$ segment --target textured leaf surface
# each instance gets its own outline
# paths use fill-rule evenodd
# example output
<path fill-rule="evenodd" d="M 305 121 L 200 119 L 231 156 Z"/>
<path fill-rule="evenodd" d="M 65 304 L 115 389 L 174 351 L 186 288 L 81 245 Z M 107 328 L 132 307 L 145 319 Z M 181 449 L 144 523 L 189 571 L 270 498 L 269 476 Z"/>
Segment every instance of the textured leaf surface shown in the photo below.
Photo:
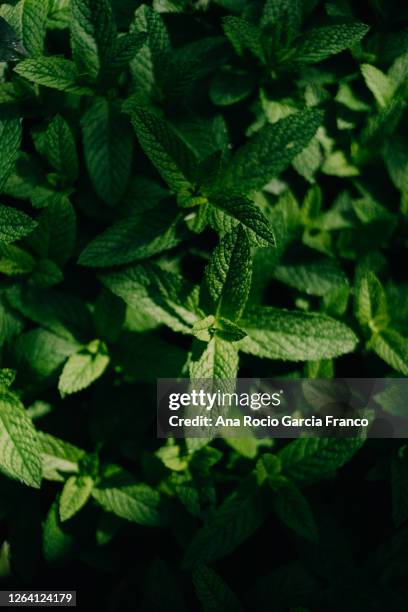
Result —
<path fill-rule="evenodd" d="M 374 66 L 369 64 L 364 64 L 360 67 L 367 86 L 373 94 L 376 100 L 381 107 L 384 107 L 390 100 L 394 92 L 394 87 L 392 81 L 380 70 Z"/>
<path fill-rule="evenodd" d="M 41 56 L 43 52 L 46 30 L 48 10 L 48 0 L 23 0 L 22 13 L 22 33 L 24 46 L 30 56 Z"/>
<path fill-rule="evenodd" d="M 187 191 L 191 186 L 191 180 L 194 173 L 196 161 L 192 150 L 185 144 L 165 121 L 152 112 L 141 108 L 131 108 L 132 121 L 141 146 L 160 174 L 174 192 Z"/>
<path fill-rule="evenodd" d="M 17 480 L 31 487 L 40 488 L 42 475 L 41 458 L 41 447 L 36 432 L 21 403 L 11 394 L 3 392 L 0 396 L 0 471 Z"/>
<path fill-rule="evenodd" d="M 160 511 L 160 494 L 155 490 L 147 485 L 133 482 L 131 478 L 119 475 L 112 478 L 112 486 L 108 483 L 100 485 L 93 490 L 92 496 L 106 511 L 111 512 L 120 517 L 129 521 L 142 525 L 157 526 L 162 523 L 162 517 Z M 121 484 L 121 479 L 128 482 Z M 115 478 L 117 482 L 117 486 L 115 486 Z"/>
<path fill-rule="evenodd" d="M 63 369 L 59 380 L 58 387 L 61 394 L 65 395 L 81 391 L 90 385 L 102 375 L 106 369 L 109 363 L 109 356 L 99 352 L 95 354 L 87 353 L 81 353 L 75 354 L 69 357 Z"/>
<path fill-rule="evenodd" d="M 133 32 L 117 37 L 108 66 L 109 72 L 113 72 L 124 68 L 135 56 L 144 44 L 146 41 L 146 36 L 145 32 Z"/>
<path fill-rule="evenodd" d="M 16 344 L 15 351 L 18 363 L 22 367 L 26 373 L 32 373 L 37 378 L 41 380 L 53 375 L 69 356 L 76 352 L 79 348 L 77 344 L 67 339 L 43 329 L 37 328 L 19 336 Z"/>
<path fill-rule="evenodd" d="M 387 329 L 378 334 L 375 334 L 371 339 L 369 343 L 370 348 L 384 361 L 390 366 L 405 376 L 408 376 L 408 339 L 392 329 Z"/>
<path fill-rule="evenodd" d="M 177 246 L 181 239 L 183 234 L 178 215 L 166 203 L 146 213 L 134 216 L 128 219 L 121 220 L 92 241 L 81 254 L 79 261 L 82 265 L 97 267 L 107 267 L 142 260 Z"/>
<path fill-rule="evenodd" d="M 261 20 L 261 24 L 263 27 L 272 26 L 279 26 L 283 23 L 290 41 L 295 33 L 296 34 L 301 24 L 302 18 L 302 4 L 301 0 L 266 0 Z"/>
<path fill-rule="evenodd" d="M 352 46 L 361 40 L 370 28 L 366 24 L 355 22 L 357 23 L 341 24 L 320 27 L 310 31 L 304 36 L 297 55 L 298 61 L 306 63 L 313 63 L 321 61 L 334 54 L 339 53 Z"/>
<path fill-rule="evenodd" d="M 262 357 L 295 361 L 314 360 L 331 358 L 353 351 L 358 341 L 356 336 L 352 330 L 344 324 L 323 314 L 315 313 L 306 313 L 298 311 L 281 310 L 270 307 L 248 309 L 239 323 L 246 331 L 248 335 L 240 344 L 241 350 Z"/>
<path fill-rule="evenodd" d="M 236 378 L 238 369 L 238 350 L 232 343 L 215 336 L 201 352 L 196 360 L 192 360 L 190 367 L 190 375 L 193 380 L 207 379 L 226 380 L 232 380 Z"/>
<path fill-rule="evenodd" d="M 310 142 L 322 121 L 321 111 L 311 110 L 296 113 L 273 124 L 265 126 L 242 147 L 236 152 L 228 168 L 226 179 L 227 185 L 238 185 L 240 190 L 245 193 L 263 188 L 272 178 L 277 176 L 288 167 L 291 162 Z"/>
<path fill-rule="evenodd" d="M 98 76 L 100 71 L 106 64 L 111 56 L 116 37 L 116 33 L 111 6 L 107 0 L 72 0 L 71 7 L 72 14 L 71 23 L 71 41 L 73 56 L 79 72 L 88 74 L 94 78 Z"/>
<path fill-rule="evenodd" d="M 211 310 L 219 316 L 235 321 L 240 318 L 246 304 L 251 284 L 252 265 L 249 241 L 242 227 L 238 227 L 235 231 L 225 236 L 215 250 L 205 272 L 205 288 L 208 292 L 213 306 Z"/>
<path fill-rule="evenodd" d="M 42 464 L 43 478 L 48 480 L 64 482 L 64 473 L 69 473 L 73 474 L 78 472 L 78 462 L 84 457 L 85 452 L 71 444 L 65 441 L 43 432 L 38 432 L 38 436 L 41 446 Z"/>
<path fill-rule="evenodd" d="M 29 81 L 50 88 L 77 94 L 88 94 L 92 93 L 88 87 L 84 86 L 79 83 L 79 75 L 73 62 L 61 57 L 43 57 L 35 59 L 28 59 L 21 62 L 14 68 L 15 72 Z"/>
<path fill-rule="evenodd" d="M 7 119 L 3 120 L 0 120 L 0 140 L 1 144 L 0 151 L 0 191 L 3 191 L 5 184 L 13 169 L 17 158 L 22 136 L 22 130 L 20 121 L 16 119 Z"/>
<path fill-rule="evenodd" d="M 136 10 L 133 23 L 131 25 L 131 33 L 147 32 L 147 43 L 140 51 L 131 63 L 130 67 L 132 76 L 136 90 L 142 93 L 148 97 L 153 95 L 161 80 L 160 75 L 165 74 L 169 64 L 171 55 L 171 46 L 168 32 L 161 16 L 147 5 L 143 4 Z"/>
<path fill-rule="evenodd" d="M 348 284 L 347 278 L 342 270 L 330 259 L 308 264 L 297 264 L 279 265 L 273 269 L 273 274 L 274 278 L 300 291 L 302 291 L 310 295 L 322 296 L 334 289 L 340 286 Z"/>
<path fill-rule="evenodd" d="M 54 169 L 70 183 L 76 180 L 78 173 L 78 159 L 75 141 L 70 126 L 60 115 L 56 115 L 50 123 L 45 133 L 44 152 L 45 155 Z"/>
<path fill-rule="evenodd" d="M 279 457 L 282 463 L 282 470 L 284 474 L 300 484 L 306 482 L 327 477 L 331 475 L 349 461 L 360 448 L 364 442 L 364 438 L 346 438 L 342 439 L 328 438 L 306 438 L 292 441 L 279 452 Z"/>
<path fill-rule="evenodd" d="M 0 205 L 0 242 L 10 243 L 20 239 L 33 231 L 37 225 L 37 223 L 27 215 L 16 209 L 6 206 Z"/>
<path fill-rule="evenodd" d="M 15 276 L 27 274 L 33 271 L 35 265 L 35 261 L 31 255 L 26 251 L 17 246 L 0 243 L 0 272 L 8 276 Z"/>
<path fill-rule="evenodd" d="M 132 157 L 132 147 L 133 141 L 131 128 L 125 116 L 119 113 L 118 109 L 103 98 L 96 98 L 82 120 L 82 127 L 85 157 L 89 174 L 94 188 L 99 197 L 108 204 L 113 205 L 117 203 L 124 193 L 130 176 Z"/>
<path fill-rule="evenodd" d="M 243 55 L 247 51 L 249 51 L 262 62 L 264 61 L 264 52 L 261 37 L 261 30 L 249 21 L 240 17 L 229 16 L 224 18 L 223 23 L 224 30 L 227 36 L 235 50 L 239 55 Z"/>
<path fill-rule="evenodd" d="M 82 509 L 89 499 L 93 489 L 94 483 L 92 478 L 88 476 L 72 476 L 66 481 L 60 497 L 60 503 L 59 508 L 61 521 L 63 522 L 70 519 Z"/>
<path fill-rule="evenodd" d="M 385 292 L 379 280 L 374 273 L 369 270 L 367 271 L 361 270 L 357 275 L 355 293 L 355 308 L 356 316 L 362 326 L 368 325 L 374 331 L 378 331 L 383 327 L 387 326 L 389 318 L 388 313 L 387 300 Z"/>
<path fill-rule="evenodd" d="M 102 275 L 101 280 L 112 292 L 120 297 L 130 306 L 153 317 L 159 323 L 167 325 L 172 329 L 184 333 L 191 333 L 191 326 L 199 319 L 196 311 L 198 307 L 198 288 L 193 285 L 177 274 L 167 271 L 152 263 L 147 263 L 131 267 L 124 271 Z"/>
<path fill-rule="evenodd" d="M 23 46 L 20 34 L 3 17 L 0 17 L 0 61 L 5 62 L 19 60 L 27 54 L 27 53 Z"/>
<path fill-rule="evenodd" d="M 256 246 L 266 246 L 275 245 L 275 237 L 272 229 L 268 221 L 260 209 L 247 198 L 233 193 L 222 193 L 210 195 L 210 204 L 222 213 L 221 218 L 216 218 L 215 223 L 218 229 L 222 231 L 231 231 L 234 226 L 239 222 L 246 229 L 251 240 Z"/>

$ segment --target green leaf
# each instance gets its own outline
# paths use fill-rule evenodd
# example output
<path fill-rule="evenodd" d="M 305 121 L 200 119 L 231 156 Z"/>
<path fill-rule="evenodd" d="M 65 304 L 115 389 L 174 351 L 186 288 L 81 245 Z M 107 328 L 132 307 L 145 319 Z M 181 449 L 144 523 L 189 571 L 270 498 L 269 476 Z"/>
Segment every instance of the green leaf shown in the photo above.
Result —
<path fill-rule="evenodd" d="M 217 229 L 223 233 L 232 231 L 235 226 L 239 223 L 247 230 L 249 237 L 254 245 L 262 247 L 271 246 L 275 246 L 275 237 L 269 222 L 259 208 L 249 199 L 241 195 L 231 192 L 213 193 L 209 199 L 211 206 L 217 209 L 213 222 Z"/>
<path fill-rule="evenodd" d="M 276 487 L 273 500 L 273 508 L 278 517 L 292 530 L 302 537 L 313 542 L 318 541 L 318 530 L 310 505 L 297 486 L 288 481 Z"/>
<path fill-rule="evenodd" d="M 63 522 L 68 520 L 78 513 L 87 503 L 91 495 L 94 485 L 93 479 L 89 476 L 71 476 L 66 482 L 64 486 L 60 497 L 59 504 L 60 519 Z"/>
<path fill-rule="evenodd" d="M 275 279 L 309 295 L 323 296 L 334 289 L 348 284 L 347 278 L 336 262 L 331 259 L 323 259 L 314 262 L 302 264 L 283 264 L 275 267 L 272 274 Z"/>
<path fill-rule="evenodd" d="M 97 267 L 109 267 L 145 259 L 174 247 L 178 245 L 183 235 L 183 229 L 180 223 L 180 217 L 166 202 L 145 213 L 137 214 L 122 220 L 113 225 L 91 242 L 80 255 L 79 263 L 86 266 Z"/>
<path fill-rule="evenodd" d="M 104 285 L 116 295 L 120 297 L 130 306 L 153 317 L 157 323 L 168 325 L 171 329 L 184 333 L 191 333 L 191 328 L 198 319 L 198 287 L 191 284 L 178 274 L 164 270 L 152 262 L 131 267 L 126 270 L 102 275 L 101 279 Z"/>
<path fill-rule="evenodd" d="M 133 140 L 131 127 L 125 115 L 121 114 L 118 107 L 104 98 L 95 98 L 92 104 L 81 120 L 86 163 L 93 187 L 100 198 L 109 205 L 117 204 L 125 192 L 130 176 L 131 169 Z"/>
<path fill-rule="evenodd" d="M 62 371 L 58 384 L 58 388 L 62 396 L 78 392 L 88 387 L 104 373 L 110 361 L 109 357 L 106 353 L 106 349 L 98 340 L 96 346 L 90 345 L 88 352 L 74 354 L 69 357 Z"/>
<path fill-rule="evenodd" d="M 72 0 L 71 5 L 71 25 L 70 23 L 72 53 L 79 73 L 89 75 L 95 80 L 100 73 L 109 63 L 116 40 L 116 27 L 113 18 L 112 8 L 109 0 Z"/>
<path fill-rule="evenodd" d="M 48 259 L 42 259 L 37 261 L 35 267 L 30 276 L 29 282 L 32 286 L 40 288 L 49 288 L 62 282 L 64 278 L 62 271 L 54 262 Z"/>
<path fill-rule="evenodd" d="M 80 460 L 85 456 L 85 452 L 64 440 L 55 437 L 49 434 L 39 431 L 38 436 L 41 445 L 42 465 L 42 477 L 47 480 L 59 482 L 65 482 L 64 474 L 74 474 L 78 473 L 79 469 L 78 465 Z"/>
<path fill-rule="evenodd" d="M 29 253 L 17 246 L 0 243 L 0 273 L 11 276 L 26 274 L 30 273 L 35 268 L 35 261 Z"/>
<path fill-rule="evenodd" d="M 137 33 L 147 32 L 147 44 L 140 50 L 135 59 L 131 62 L 130 67 L 132 77 L 136 91 L 146 98 L 154 97 L 158 88 L 161 84 L 161 76 L 166 73 L 170 62 L 172 50 L 168 33 L 161 16 L 146 5 L 142 5 L 136 9 L 134 20 L 130 27 L 130 33 Z"/>
<path fill-rule="evenodd" d="M 311 30 L 302 36 L 302 41 L 297 51 L 296 60 L 301 63 L 314 63 L 319 62 L 335 54 L 337 54 L 351 47 L 360 41 L 370 29 L 368 25 L 357 22 L 353 23 L 339 24 L 321 27 Z"/>
<path fill-rule="evenodd" d="M 278 455 L 282 463 L 282 473 L 296 483 L 301 484 L 329 477 L 346 463 L 351 460 L 354 455 L 360 448 L 364 442 L 364 438 L 343 438 L 339 439 L 331 438 L 301 438 L 292 441 L 281 450 Z"/>
<path fill-rule="evenodd" d="M 247 50 L 249 51 L 264 64 L 265 62 L 265 57 L 262 43 L 261 30 L 256 26 L 250 22 L 240 17 L 230 16 L 223 18 L 223 27 L 226 35 L 238 55 L 243 56 Z"/>
<path fill-rule="evenodd" d="M 327 156 L 323 164 L 321 169 L 323 173 L 332 176 L 347 177 L 358 176 L 360 173 L 357 167 L 352 165 L 347 159 L 343 151 L 335 151 Z"/>
<path fill-rule="evenodd" d="M 375 352 L 378 356 L 395 370 L 401 373 L 405 376 L 408 376 L 408 339 L 392 329 L 385 329 L 378 333 L 374 334 L 368 343 L 368 347 Z"/>
<path fill-rule="evenodd" d="M 65 178 L 68 184 L 74 183 L 78 175 L 78 158 L 75 141 L 70 127 L 66 121 L 60 115 L 56 115 L 49 124 L 44 135 L 44 149 L 43 153 L 53 168 L 58 172 L 60 176 Z"/>
<path fill-rule="evenodd" d="M 30 56 L 37 57 L 43 55 L 46 32 L 48 9 L 48 0 L 23 0 L 22 7 L 22 33 L 24 46 Z"/>
<path fill-rule="evenodd" d="M 263 521 L 264 515 L 259 494 L 253 481 L 246 483 L 239 489 L 230 494 L 192 538 L 187 547 L 184 558 L 183 565 L 187 568 L 195 568 L 202 563 L 211 563 L 231 553 L 257 530 Z"/>
<path fill-rule="evenodd" d="M 397 188 L 401 191 L 403 207 L 408 205 L 408 154 L 406 150 L 405 143 L 401 138 L 394 138 L 385 146 L 384 155 L 386 166 L 392 181 Z"/>
<path fill-rule="evenodd" d="M 79 298 L 62 291 L 51 291 L 39 290 L 23 286 L 14 286 L 7 291 L 7 299 L 11 306 L 30 320 L 57 334 L 74 342 L 78 346 L 76 339 L 82 340 L 88 337 L 92 330 L 89 312 L 84 302 Z"/>
<path fill-rule="evenodd" d="M 159 14 L 146 5 L 142 5 L 136 10 L 135 17 L 135 27 L 148 32 L 149 47 L 156 65 L 159 65 L 165 59 L 171 48 L 170 38 L 163 20 Z"/>
<path fill-rule="evenodd" d="M 40 488 L 42 475 L 41 456 L 41 447 L 35 430 L 30 420 L 26 415 L 24 407 L 18 399 L 12 393 L 2 392 L 0 396 L 0 471 L 12 478 L 32 487 Z"/>
<path fill-rule="evenodd" d="M 323 156 L 320 144 L 318 138 L 315 136 L 310 142 L 308 146 L 295 157 L 292 164 L 296 171 L 308 181 L 313 184 L 314 178 L 316 173 L 321 166 L 323 161 Z"/>
<path fill-rule="evenodd" d="M 11 25 L 2 17 L 0 17 L 0 61 L 3 62 L 16 61 L 27 55 L 27 53 L 23 46 L 21 37 Z"/>
<path fill-rule="evenodd" d="M 70 24 L 71 20 L 71 11 L 70 0 L 50 0 L 49 13 L 47 23 L 48 29 L 53 30 L 62 30 L 68 28 Z"/>
<path fill-rule="evenodd" d="M 213 253 L 210 262 L 205 271 L 205 283 L 201 292 L 201 300 L 205 309 L 205 299 L 207 293 L 209 300 L 208 311 L 214 313 L 217 317 L 224 317 L 232 321 L 238 320 L 242 314 L 248 298 L 251 282 L 252 266 L 250 245 L 245 232 L 241 225 L 232 232 L 225 235 Z"/>
<path fill-rule="evenodd" d="M 153 112 L 141 108 L 131 107 L 130 111 L 133 124 L 139 141 L 142 148 L 163 178 L 175 193 L 190 191 L 197 161 L 192 150 L 180 139 L 170 125 Z"/>
<path fill-rule="evenodd" d="M 190 376 L 192 380 L 209 379 L 214 379 L 219 381 L 226 380 L 235 380 L 238 370 L 238 350 L 234 344 L 219 337 L 215 336 L 209 343 L 192 357 L 190 364 Z"/>
<path fill-rule="evenodd" d="M 124 69 L 135 56 L 141 48 L 146 43 L 146 33 L 142 32 L 131 32 L 131 33 L 118 36 L 116 40 L 108 68 L 110 73 Z"/>
<path fill-rule="evenodd" d="M 234 323 L 222 317 L 218 319 L 216 328 L 214 329 L 214 333 L 217 337 L 221 338 L 230 342 L 236 342 L 242 339 L 246 336 L 246 332 Z"/>
<path fill-rule="evenodd" d="M 264 28 L 272 26 L 284 29 L 287 39 L 289 43 L 297 33 L 302 21 L 302 2 L 299 0 L 266 0 L 261 20 L 261 26 Z"/>
<path fill-rule="evenodd" d="M 242 612 L 243 608 L 240 603 L 235 594 L 224 580 L 212 569 L 204 565 L 200 565 L 194 569 L 192 576 L 194 586 L 204 612 L 213 612 L 217 610 L 228 612 Z"/>
<path fill-rule="evenodd" d="M 53 375 L 69 356 L 76 352 L 80 347 L 72 341 L 40 328 L 37 328 L 19 336 L 15 348 L 15 353 L 18 364 L 24 372 L 25 375 L 33 374 L 38 379 L 43 380 Z"/>
<path fill-rule="evenodd" d="M 228 106 L 240 102 L 249 96 L 254 87 L 254 82 L 250 75 L 242 71 L 234 70 L 229 67 L 225 67 L 215 76 L 211 84 L 209 92 L 211 100 L 215 105 L 222 106 Z"/>
<path fill-rule="evenodd" d="M 16 311 L 12 310 L 4 298 L 4 296 L 0 296 L 0 348 L 9 343 L 16 336 L 22 332 L 23 326 L 23 321 Z"/>
<path fill-rule="evenodd" d="M 50 507 L 43 525 L 43 539 L 42 546 L 44 559 L 50 564 L 58 564 L 63 562 L 72 554 L 74 547 L 74 535 L 64 529 L 61 523 L 59 515 L 59 500 L 57 498 Z"/>
<path fill-rule="evenodd" d="M 271 484 L 278 483 L 281 479 L 281 470 L 282 468 L 280 459 L 278 456 L 271 453 L 264 453 L 257 462 L 255 471 L 257 479 L 257 481 L 260 486 L 267 482 Z"/>
<path fill-rule="evenodd" d="M 2 205 L 0 205 L 0 241 L 6 243 L 11 243 L 24 237 L 31 233 L 37 226 L 37 222 L 24 213 L 14 208 Z"/>
<path fill-rule="evenodd" d="M 4 120 L 0 120 L 0 139 L 1 143 L 0 154 L 0 192 L 4 190 L 6 182 L 13 170 L 17 159 L 22 137 L 21 121 L 17 119 L 6 119 Z"/>
<path fill-rule="evenodd" d="M 246 311 L 238 324 L 247 331 L 247 336 L 240 344 L 240 349 L 251 354 L 272 359 L 277 359 L 295 361 L 306 361 L 332 358 L 353 351 L 359 341 L 353 331 L 344 324 L 326 315 L 318 313 L 309 313 L 298 311 L 282 310 L 271 307 L 253 307 Z"/>
<path fill-rule="evenodd" d="M 17 74 L 32 82 L 49 88 L 76 94 L 81 95 L 92 95 L 92 90 L 87 87 L 80 84 L 79 79 L 79 75 L 73 62 L 64 58 L 55 56 L 28 59 L 19 63 L 14 69 Z"/>
<path fill-rule="evenodd" d="M 355 305 L 354 307 L 356 316 L 359 322 L 363 327 L 368 326 L 372 332 L 377 332 L 387 327 L 389 319 L 386 294 L 379 280 L 371 270 L 365 270 L 364 268 L 357 271 L 355 291 Z"/>
<path fill-rule="evenodd" d="M 248 437 L 226 437 L 225 442 L 235 451 L 244 457 L 248 459 L 255 459 L 257 456 L 259 450 L 259 446 L 263 443 L 255 437 L 255 435 L 252 436 L 248 435 Z"/>
<path fill-rule="evenodd" d="M 117 473 L 103 481 L 96 487 L 92 490 L 92 496 L 103 509 L 131 522 L 141 525 L 154 526 L 159 526 L 163 521 L 160 509 L 161 500 L 159 492 L 145 484 L 135 482 L 132 477 L 118 468 Z"/>
<path fill-rule="evenodd" d="M 76 239 L 76 216 L 75 211 L 69 199 L 66 197 L 59 198 L 52 202 L 42 211 L 37 220 L 38 226 L 28 239 L 30 246 L 39 256 L 50 259 L 60 266 L 66 263 L 72 255 L 74 250 Z"/>
<path fill-rule="evenodd" d="M 7 390 L 13 383 L 15 379 L 16 375 L 16 371 L 8 368 L 1 368 L 0 371 L 0 389 L 4 389 Z"/>
<path fill-rule="evenodd" d="M 379 113 L 372 115 L 369 119 L 366 127 L 363 131 L 361 136 L 362 144 L 366 146 L 373 146 L 373 144 L 381 143 L 381 147 L 385 137 L 392 135 L 399 123 L 406 109 L 407 102 L 400 96 L 396 95 L 386 107 L 380 109 Z"/>
<path fill-rule="evenodd" d="M 380 70 L 374 66 L 369 64 L 361 64 L 361 71 L 367 86 L 370 90 L 381 107 L 385 107 L 391 99 L 394 93 L 394 87 L 392 81 Z"/>
<path fill-rule="evenodd" d="M 239 190 L 244 193 L 259 190 L 288 167 L 294 158 L 309 144 L 322 122 L 323 118 L 321 111 L 313 110 L 305 110 L 291 115 L 273 124 L 267 125 L 254 136 L 235 153 L 228 167 L 224 182 L 230 187 L 239 186 Z"/>

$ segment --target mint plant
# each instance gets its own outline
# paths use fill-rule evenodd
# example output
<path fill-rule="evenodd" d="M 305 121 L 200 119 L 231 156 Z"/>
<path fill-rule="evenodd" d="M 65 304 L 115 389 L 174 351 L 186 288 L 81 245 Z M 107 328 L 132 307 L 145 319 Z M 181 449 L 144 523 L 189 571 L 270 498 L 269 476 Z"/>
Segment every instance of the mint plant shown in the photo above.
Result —
<path fill-rule="evenodd" d="M 148 3 L 107 0 L 11 0 L 0 5 L 0 577 L 4 588 L 25 589 L 47 584 L 76 586 L 84 606 L 124 610 L 285 610 L 402 609 L 405 594 L 399 567 L 405 561 L 408 461 L 402 441 L 337 438 L 282 440 L 247 438 L 160 440 L 155 438 L 156 378 L 216 379 L 255 378 L 407 377 L 408 373 L 408 284 L 403 264 L 407 245 L 408 187 L 407 119 L 408 65 L 407 9 L 378 0 L 359 5 L 348 0 L 154 0 Z M 366 518 L 380 503 L 382 526 L 371 532 Z M 383 409 L 397 415 L 401 398 L 382 396 Z M 351 582 L 365 588 L 340 593 L 340 584 Z M 267 545 L 269 565 L 256 553 Z"/>

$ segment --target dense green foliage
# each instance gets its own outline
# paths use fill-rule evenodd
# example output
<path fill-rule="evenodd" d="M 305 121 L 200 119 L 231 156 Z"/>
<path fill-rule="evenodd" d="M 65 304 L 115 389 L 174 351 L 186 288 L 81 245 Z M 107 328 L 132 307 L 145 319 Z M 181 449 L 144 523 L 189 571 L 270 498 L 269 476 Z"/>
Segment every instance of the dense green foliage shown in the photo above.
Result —
<path fill-rule="evenodd" d="M 391 440 L 319 439 L 279 440 L 157 440 L 155 380 L 159 377 L 230 378 L 240 377 L 408 376 L 408 281 L 406 276 L 408 201 L 407 95 L 408 91 L 408 11 L 395 2 L 377 0 L 364 3 L 347 0 L 155 0 L 148 5 L 128 0 L 21 0 L 0 5 L 0 426 L 0 572 L 5 584 L 77 587 L 80 601 L 108 610 L 285 610 L 406 610 L 406 588 L 402 567 L 407 558 L 408 460 L 405 444 Z"/>

